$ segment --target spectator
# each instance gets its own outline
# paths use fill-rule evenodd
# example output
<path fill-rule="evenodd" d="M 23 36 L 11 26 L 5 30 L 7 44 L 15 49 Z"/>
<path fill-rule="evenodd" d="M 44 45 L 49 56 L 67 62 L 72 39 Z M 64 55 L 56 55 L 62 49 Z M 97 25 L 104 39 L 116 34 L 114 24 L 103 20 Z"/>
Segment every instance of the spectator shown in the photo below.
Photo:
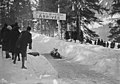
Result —
<path fill-rule="evenodd" d="M 106 47 L 109 47 L 109 42 L 107 42 L 106 45 Z"/>
<path fill-rule="evenodd" d="M 106 43 L 107 42 L 103 41 L 103 47 L 106 47 Z"/>
<path fill-rule="evenodd" d="M 97 45 L 96 39 L 94 42 L 94 45 Z"/>
<path fill-rule="evenodd" d="M 120 44 L 118 42 L 117 48 L 119 49 L 120 48 Z"/>
<path fill-rule="evenodd" d="M 31 27 L 28 26 L 26 31 L 22 31 L 16 43 L 16 47 L 19 48 L 22 56 L 22 69 L 27 69 L 27 67 L 25 67 L 25 58 L 27 58 L 27 53 L 26 55 L 27 50 L 27 46 L 29 46 L 29 49 L 32 49 L 32 36 L 30 32 L 31 31 Z M 14 60 L 14 64 L 15 62 L 17 60 Z"/>
<path fill-rule="evenodd" d="M 100 39 L 98 37 L 97 44 L 98 45 L 100 45 Z"/>
<path fill-rule="evenodd" d="M 102 38 L 100 41 L 100 45 L 103 46 L 103 42 L 104 42 Z"/>
<path fill-rule="evenodd" d="M 69 38 L 70 40 L 70 36 L 68 31 L 66 31 L 65 34 L 65 39 L 67 42 Z"/>
<path fill-rule="evenodd" d="M 110 48 L 114 48 L 115 47 L 115 43 L 116 42 L 112 41 L 110 47 Z"/>
<path fill-rule="evenodd" d="M 14 59 L 15 55 L 15 50 L 16 52 L 15 45 L 17 40 L 20 34 L 19 29 L 19 27 L 17 23 L 15 23 L 11 32 L 11 36 L 10 40 L 11 38 L 10 43 L 10 51 L 12 54 L 12 61 Z M 17 53 L 18 57 L 18 61 L 20 61 L 19 53 Z"/>
<path fill-rule="evenodd" d="M 71 35 L 73 40 L 75 41 L 75 44 L 77 39 L 77 34 L 76 30 L 74 31 L 72 31 L 72 35 Z"/>
<path fill-rule="evenodd" d="M 2 39 L 1 37 L 2 41 L 2 51 L 5 51 L 6 57 L 7 58 L 11 58 L 9 54 L 10 44 L 9 46 L 10 42 L 10 37 L 8 36 L 12 36 L 10 34 L 10 32 L 12 28 L 9 24 L 7 27 L 7 24 L 5 24 L 1 31 L 1 35 Z"/>

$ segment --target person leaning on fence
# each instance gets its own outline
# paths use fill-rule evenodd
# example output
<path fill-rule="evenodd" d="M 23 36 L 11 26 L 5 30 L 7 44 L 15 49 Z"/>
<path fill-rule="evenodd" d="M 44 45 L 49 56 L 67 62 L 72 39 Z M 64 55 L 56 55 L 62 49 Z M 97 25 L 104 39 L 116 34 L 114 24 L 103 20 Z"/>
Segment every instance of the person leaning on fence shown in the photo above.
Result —
<path fill-rule="evenodd" d="M 28 69 L 25 67 L 25 58 L 27 58 L 27 53 L 26 52 L 27 52 L 27 46 L 29 46 L 29 49 L 32 49 L 32 34 L 30 32 L 31 31 L 31 27 L 28 26 L 26 31 L 22 31 L 16 43 L 16 48 L 17 48 L 17 50 L 20 50 L 20 52 L 22 56 L 22 67 L 23 69 Z M 14 59 L 13 63 L 16 63 L 16 59 Z M 16 56 L 16 55 L 15 55 Z M 15 58 L 16 58 L 16 57 Z"/>

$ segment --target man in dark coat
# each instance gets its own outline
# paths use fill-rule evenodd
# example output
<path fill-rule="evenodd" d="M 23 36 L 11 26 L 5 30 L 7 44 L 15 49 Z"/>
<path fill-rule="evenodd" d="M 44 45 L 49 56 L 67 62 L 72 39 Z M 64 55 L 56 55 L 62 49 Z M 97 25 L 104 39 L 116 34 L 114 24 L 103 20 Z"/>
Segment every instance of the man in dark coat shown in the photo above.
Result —
<path fill-rule="evenodd" d="M 70 40 L 70 36 L 68 31 L 65 32 L 65 37 L 64 37 L 67 42 L 69 38 Z"/>
<path fill-rule="evenodd" d="M 95 46 L 97 43 L 95 39 L 94 44 Z"/>
<path fill-rule="evenodd" d="M 6 58 L 10 58 L 9 51 L 10 47 L 9 43 L 10 45 L 10 36 L 11 36 L 10 32 L 12 28 L 11 26 L 7 26 L 7 24 L 5 24 L 5 25 L 1 31 L 2 35 L 2 51 L 5 51 L 6 57 Z"/>
<path fill-rule="evenodd" d="M 103 41 L 103 47 L 106 47 L 106 43 L 107 42 Z"/>
<path fill-rule="evenodd" d="M 77 31 L 75 30 L 76 31 L 72 31 L 72 35 L 71 35 L 73 40 L 74 40 L 76 44 L 77 36 Z"/>
<path fill-rule="evenodd" d="M 19 48 L 22 56 L 22 67 L 23 69 L 27 69 L 25 66 L 25 59 L 27 56 L 26 51 L 27 53 L 27 46 L 29 46 L 29 49 L 32 49 L 32 36 L 30 32 L 31 31 L 31 27 L 28 26 L 26 31 L 22 31 L 16 43 L 16 47 Z M 14 61 L 15 63 L 15 60 Z"/>
<path fill-rule="evenodd" d="M 20 35 L 19 28 L 18 24 L 16 22 L 16 25 L 15 23 L 11 32 L 10 45 L 10 51 L 12 54 L 12 59 L 14 59 L 15 51 L 16 51 L 15 48 L 16 43 L 19 36 Z M 20 57 L 18 52 L 18 61 L 20 61 Z"/>
<path fill-rule="evenodd" d="M 0 32 L 0 41 L 2 45 L 3 38 L 3 34 L 6 30 L 8 25 L 5 23 Z"/>
<path fill-rule="evenodd" d="M 98 38 L 97 43 L 97 45 L 100 45 L 100 38 Z"/>
<path fill-rule="evenodd" d="M 115 46 L 115 42 L 113 40 L 110 45 L 110 49 L 111 47 L 113 49 Z"/>
<path fill-rule="evenodd" d="M 120 48 L 120 44 L 118 42 L 117 48 L 119 49 Z"/>
<path fill-rule="evenodd" d="M 102 38 L 100 41 L 100 45 L 103 46 L 103 42 L 104 42 Z"/>
<path fill-rule="evenodd" d="M 109 42 L 107 42 L 106 45 L 106 47 L 109 47 Z"/>

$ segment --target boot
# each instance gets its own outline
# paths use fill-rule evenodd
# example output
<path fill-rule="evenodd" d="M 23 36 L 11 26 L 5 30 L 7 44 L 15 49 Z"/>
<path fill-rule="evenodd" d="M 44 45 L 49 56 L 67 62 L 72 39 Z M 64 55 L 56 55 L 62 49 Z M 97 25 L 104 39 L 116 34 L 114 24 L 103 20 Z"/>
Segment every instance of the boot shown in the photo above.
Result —
<path fill-rule="evenodd" d="M 8 51 L 6 51 L 6 58 L 11 58 Z"/>
<path fill-rule="evenodd" d="M 16 53 L 14 59 L 13 63 L 16 64 L 16 61 L 17 55 Z"/>
<path fill-rule="evenodd" d="M 20 55 L 18 53 L 17 57 L 18 55 L 18 61 L 20 61 Z"/>
<path fill-rule="evenodd" d="M 12 60 L 14 60 L 14 53 L 12 53 Z"/>
<path fill-rule="evenodd" d="M 22 57 L 22 69 L 26 69 L 28 68 L 24 66 L 25 62 L 25 57 Z"/>

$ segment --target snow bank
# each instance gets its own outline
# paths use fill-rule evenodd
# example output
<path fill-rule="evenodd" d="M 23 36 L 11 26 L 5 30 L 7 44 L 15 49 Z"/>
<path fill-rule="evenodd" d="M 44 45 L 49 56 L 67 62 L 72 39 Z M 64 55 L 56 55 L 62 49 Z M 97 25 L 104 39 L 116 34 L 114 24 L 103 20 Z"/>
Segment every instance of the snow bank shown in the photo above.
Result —
<path fill-rule="evenodd" d="M 61 55 L 64 59 L 70 62 L 73 62 L 85 65 L 87 65 L 91 66 L 90 70 L 95 70 L 95 71 L 104 73 L 108 75 L 112 75 L 115 74 L 116 62 L 117 61 L 116 57 L 119 56 L 120 56 L 119 50 L 109 49 L 111 48 L 105 48 L 101 46 L 87 44 L 83 44 L 71 42 L 66 42 L 63 40 L 59 40 L 55 38 L 45 36 L 41 35 L 37 36 L 38 37 L 34 38 L 34 43 L 38 45 L 36 46 L 37 45 L 33 45 L 33 49 L 35 47 L 36 50 L 43 54 L 44 53 L 50 53 L 50 52 L 53 48 L 57 48 Z M 35 33 L 32 35 L 36 35 Z M 42 51 L 39 50 L 43 49 L 42 50 Z"/>

